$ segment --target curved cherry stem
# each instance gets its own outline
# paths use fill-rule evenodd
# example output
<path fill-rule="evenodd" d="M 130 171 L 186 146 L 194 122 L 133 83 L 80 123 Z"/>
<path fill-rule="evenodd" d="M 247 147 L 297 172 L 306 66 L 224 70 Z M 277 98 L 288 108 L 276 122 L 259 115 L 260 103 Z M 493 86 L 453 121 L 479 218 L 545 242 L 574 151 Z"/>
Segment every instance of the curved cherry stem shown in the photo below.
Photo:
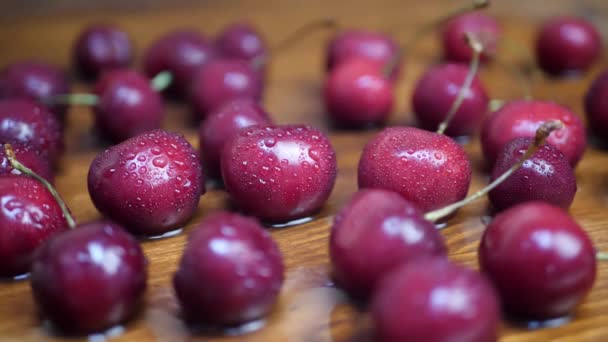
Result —
<path fill-rule="evenodd" d="M 436 133 L 443 134 L 448 127 L 453 118 L 465 99 L 466 94 L 470 89 L 479 68 L 481 54 L 483 51 L 483 46 L 480 41 L 475 38 L 472 34 L 466 33 L 464 38 L 471 48 L 473 53 L 468 73 L 461 87 L 444 120 L 440 123 Z"/>
<path fill-rule="evenodd" d="M 543 123 L 537 130 L 533 143 L 529 145 L 529 147 L 519 161 L 492 182 L 489 185 L 470 196 L 462 200 L 433 211 L 426 213 L 424 217 L 431 222 L 435 222 L 438 220 L 451 214 L 460 208 L 480 198 L 492 190 L 509 177 L 523 165 L 526 160 L 527 160 L 543 146 L 546 140 L 553 131 L 563 128 L 563 123 L 558 120 L 553 120 Z"/>
<path fill-rule="evenodd" d="M 333 18 L 324 18 L 306 24 L 297 29 L 290 34 L 271 48 L 271 53 L 276 53 L 279 51 L 289 48 L 293 44 L 310 33 L 320 29 L 333 29 L 337 28 L 337 21 Z M 265 64 L 268 58 L 266 54 L 258 56 L 251 60 L 251 64 L 252 68 L 257 70 Z"/>
<path fill-rule="evenodd" d="M 55 95 L 43 98 L 42 97 L 42 102 L 48 105 L 63 104 L 79 105 L 90 106 L 95 106 L 99 102 L 99 98 L 96 94 L 82 93 L 73 93 L 71 94 L 65 94 Z"/>
<path fill-rule="evenodd" d="M 60 207 L 69 227 L 72 229 L 76 227 L 75 221 L 73 217 L 67 208 L 67 206 L 54 187 L 45 179 L 26 166 L 19 162 L 15 154 L 11 144 L 4 144 L 5 153 L 9 162 L 13 168 L 19 171 L 24 174 L 33 178 L 42 183 L 45 188 L 49 191 Z"/>

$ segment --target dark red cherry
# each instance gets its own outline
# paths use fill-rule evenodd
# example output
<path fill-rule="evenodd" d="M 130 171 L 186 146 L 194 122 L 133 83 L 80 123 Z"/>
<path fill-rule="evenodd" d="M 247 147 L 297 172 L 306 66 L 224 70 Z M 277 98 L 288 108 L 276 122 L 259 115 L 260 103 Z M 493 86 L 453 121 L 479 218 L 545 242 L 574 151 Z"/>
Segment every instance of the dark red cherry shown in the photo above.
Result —
<path fill-rule="evenodd" d="M 424 212 L 433 210 L 461 200 L 466 196 L 471 179 L 472 173 L 469 161 L 466 153 L 454 140 L 446 136 L 411 127 L 391 127 L 383 130 L 372 139 L 365 147 L 358 166 L 358 180 L 359 188 L 381 188 L 397 192 L 403 197 Z"/>
<path fill-rule="evenodd" d="M 382 68 L 391 62 L 397 56 L 399 48 L 396 42 L 390 37 L 384 34 L 374 32 L 351 29 L 353 30 L 345 30 L 337 34 L 328 44 L 326 62 L 327 70 L 330 71 L 342 63 L 352 58 L 359 58 L 371 61 Z M 391 80 L 395 80 L 398 76 L 400 68 L 396 67 L 392 71 L 390 76 Z"/>
<path fill-rule="evenodd" d="M 127 33 L 119 28 L 111 25 L 101 24 L 95 24 L 90 26 L 80 33 L 75 42 L 73 49 L 73 56 L 77 69 L 85 76 L 91 78 L 96 77 L 103 72 L 111 69 L 128 67 L 131 63 L 133 58 L 134 49 Z"/>
<path fill-rule="evenodd" d="M 500 324 L 500 308 L 495 291 L 486 279 L 477 272 L 452 263 L 445 258 L 428 258 L 405 264 L 391 272 L 384 278 L 374 294 L 371 306 L 371 316 L 377 340 L 389 342 L 408 341 L 442 342 L 451 341 L 484 342 L 497 341 Z"/>
<path fill-rule="evenodd" d="M 259 75 L 249 62 L 243 60 L 233 59 L 220 59 L 213 60 L 205 64 L 198 70 L 194 76 L 190 95 L 192 104 L 194 109 L 201 117 L 205 117 L 210 112 L 229 101 L 241 98 L 248 98 L 257 101 L 261 100 L 263 85 Z"/>
<path fill-rule="evenodd" d="M 88 187 L 90 196 L 98 210 L 107 217 L 119 223 L 126 229 L 135 234 L 150 236 L 159 235 L 178 228 L 185 224 L 193 215 L 197 208 L 200 197 L 204 192 L 203 176 L 200 163 L 195 150 L 182 135 L 162 130 L 155 130 L 133 137 L 98 154 L 90 166 L 88 177 Z"/>
<path fill-rule="evenodd" d="M 421 127 L 427 130 L 435 131 L 444 120 L 458 96 L 469 72 L 469 66 L 462 64 L 450 63 L 435 66 L 426 71 L 416 84 L 413 96 L 412 103 L 416 118 Z M 454 115 L 445 133 L 450 136 L 457 136 L 470 135 L 479 129 L 488 108 L 489 98 L 483 85 L 476 75 L 469 88 L 464 94 L 463 101 Z"/>
<path fill-rule="evenodd" d="M 160 94 L 153 89 L 148 79 L 136 71 L 125 69 L 116 69 L 103 74 L 96 87 L 95 92 L 98 97 L 98 103 L 94 106 L 95 118 L 95 127 L 101 135 L 115 142 L 119 142 L 147 131 L 160 128 L 162 123 L 164 108 Z"/>
<path fill-rule="evenodd" d="M 52 165 L 46 154 L 28 145 L 12 143 L 12 147 L 17 158 L 20 162 L 48 181 L 52 183 L 54 179 L 54 173 Z M 13 168 L 8 159 L 5 152 L 5 144 L 0 142 L 0 175 L 6 175 L 11 174 L 18 175 L 23 174 L 18 170 Z"/>
<path fill-rule="evenodd" d="M 200 158 L 209 179 L 221 179 L 220 155 L 225 144 L 236 135 L 239 130 L 245 127 L 256 125 L 264 125 L 272 123 L 267 113 L 258 103 L 250 99 L 238 99 L 226 103 L 211 113 L 202 123 L 199 130 L 199 134 Z"/>
<path fill-rule="evenodd" d="M 537 128 L 544 122 L 551 120 L 559 120 L 564 124 L 564 128 L 552 133 L 548 139 L 549 143 L 560 150 L 566 156 L 573 168 L 582 157 L 586 144 L 585 128 L 580 118 L 567 108 L 554 102 L 537 100 L 516 100 L 507 103 L 497 111 L 487 117 L 481 131 L 481 144 L 484 156 L 488 165 L 492 166 L 507 142 L 519 137 L 533 137 Z"/>
<path fill-rule="evenodd" d="M 55 236 L 42 246 L 38 252 L 32 265 L 31 278 L 31 286 L 34 299 L 43 316 L 64 332 L 83 334 L 102 331 L 127 320 L 136 313 L 142 301 L 146 287 L 147 269 L 147 261 L 137 241 L 115 223 L 105 220 L 83 224 L 70 231 Z"/>
<path fill-rule="evenodd" d="M 339 286 L 355 297 L 368 297 L 376 287 L 382 277 L 390 270 L 403 263 L 413 262 L 422 257 L 446 255 L 446 247 L 442 236 L 431 222 L 424 219 L 423 214 L 409 202 L 396 193 L 379 189 L 366 189 L 358 191 L 336 216 L 331 231 L 329 249 L 333 275 Z"/>
<path fill-rule="evenodd" d="M 337 171 L 336 154 L 328 138 L 320 131 L 309 126 L 286 126 L 254 126 L 242 129 L 238 133 L 235 138 L 226 144 L 221 155 L 221 167 L 225 186 L 233 201 L 246 212 L 266 222 L 273 223 L 284 223 L 291 220 L 304 218 L 319 211 L 329 196 L 334 186 Z"/>
<path fill-rule="evenodd" d="M 561 151 L 549 144 L 545 144 L 515 172 L 489 193 L 489 199 L 495 209 L 502 210 L 523 202 L 532 201 L 543 201 L 566 209 L 571 205 L 577 190 L 576 179 L 573 169 Z M 491 177 L 491 182 L 497 178 L 520 160 L 534 139 L 530 138 L 516 138 L 505 145 L 494 166 Z"/>
<path fill-rule="evenodd" d="M 390 114 L 393 106 L 394 99 L 393 86 L 383 73 L 382 66 L 377 61 L 353 57 L 331 69 L 325 82 L 324 89 L 324 100 L 329 116 L 336 125 L 347 127 L 362 127 L 384 123 Z"/>
<path fill-rule="evenodd" d="M 11 64 L 5 67 L 0 73 L 0 98 L 23 98 L 35 102 L 39 102 L 41 98 L 62 94 L 66 94 L 70 92 L 70 81 L 68 76 L 63 70 L 56 66 L 44 62 L 34 61 L 25 61 Z M 68 106 L 64 104 L 59 104 L 46 107 L 56 115 L 60 122 L 63 122 Z"/>
<path fill-rule="evenodd" d="M 495 55 L 502 31 L 496 19 L 490 15 L 479 12 L 471 12 L 460 15 L 449 20 L 443 27 L 441 35 L 441 39 L 444 57 L 446 60 L 456 62 L 469 62 L 472 57 L 472 53 L 471 49 L 463 39 L 466 34 L 470 34 L 483 44 L 484 50 L 481 56 L 482 61 L 488 61 Z"/>
<path fill-rule="evenodd" d="M 145 73 L 149 78 L 153 78 L 159 73 L 163 71 L 170 71 L 174 78 L 170 90 L 181 97 L 187 97 L 190 90 L 190 87 L 193 76 L 198 68 L 212 59 L 216 57 L 217 53 L 214 46 L 209 42 L 207 38 L 200 33 L 196 31 L 184 29 L 180 29 L 167 33 L 151 44 L 151 45 L 144 54 L 143 67 Z"/>
<path fill-rule="evenodd" d="M 14 143 L 23 144 L 35 149 L 48 156 L 49 160 L 54 164 L 57 162 L 64 148 L 63 142 L 62 129 L 58 119 L 51 113 L 43 107 L 29 101 L 20 99 L 6 99 L 0 101 L 0 143 Z"/>
<path fill-rule="evenodd" d="M 549 20 L 543 24 L 539 31 L 536 42 L 536 55 L 538 64 L 545 72 L 556 75 L 564 74 L 570 72 L 577 72 L 586 71 L 599 57 L 601 53 L 601 36 L 597 29 L 589 22 L 585 19 L 573 17 L 556 17 Z"/>
<path fill-rule="evenodd" d="M 608 70 L 606 70 L 595 79 L 588 90 L 584 99 L 584 106 L 589 129 L 593 132 L 595 136 L 604 142 L 608 142 Z"/>
<path fill-rule="evenodd" d="M 219 33 L 215 43 L 216 46 L 223 57 L 231 59 L 242 59 L 248 61 L 252 61 L 256 58 L 265 56 L 268 54 L 266 42 L 262 36 L 250 23 L 244 22 L 237 22 L 226 27 L 223 31 Z"/>
<path fill-rule="evenodd" d="M 511 208 L 497 215 L 487 227 L 482 238 L 479 249 L 479 263 L 481 271 L 490 278 L 498 292 L 505 310 L 519 319 L 530 320 L 545 320 L 570 315 L 592 287 L 596 274 L 596 253 L 590 239 L 583 229 L 562 209 L 543 202 L 527 202 Z"/>
<path fill-rule="evenodd" d="M 278 297 L 284 278 L 284 268 L 281 254 L 277 245 L 268 232 L 264 230 L 256 220 L 233 213 L 221 212 L 207 217 L 194 231 L 189 239 L 177 271 L 174 276 L 174 287 L 184 315 L 189 322 L 206 326 L 221 327 L 238 325 L 262 318 L 271 311 Z"/>

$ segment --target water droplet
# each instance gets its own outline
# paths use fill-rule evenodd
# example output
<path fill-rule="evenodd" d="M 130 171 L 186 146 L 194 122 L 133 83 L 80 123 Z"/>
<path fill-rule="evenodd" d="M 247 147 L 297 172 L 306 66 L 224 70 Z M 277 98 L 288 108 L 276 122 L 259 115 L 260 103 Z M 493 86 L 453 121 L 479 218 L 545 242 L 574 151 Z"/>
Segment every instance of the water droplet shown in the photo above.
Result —
<path fill-rule="evenodd" d="M 276 140 L 274 137 L 270 137 L 264 140 L 264 145 L 269 148 L 273 147 L 275 146 L 277 141 Z"/>
<path fill-rule="evenodd" d="M 153 165 L 160 168 L 164 168 L 168 163 L 168 159 L 167 158 L 163 156 L 159 156 L 159 157 L 154 158 L 152 162 Z"/>

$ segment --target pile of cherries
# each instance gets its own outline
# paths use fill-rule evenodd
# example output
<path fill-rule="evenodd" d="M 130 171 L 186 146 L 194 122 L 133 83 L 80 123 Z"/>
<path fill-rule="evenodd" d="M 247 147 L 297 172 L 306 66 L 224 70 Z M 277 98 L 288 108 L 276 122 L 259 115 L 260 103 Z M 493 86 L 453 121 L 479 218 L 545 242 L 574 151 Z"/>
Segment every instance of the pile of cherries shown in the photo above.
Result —
<path fill-rule="evenodd" d="M 70 77 L 58 67 L 40 61 L 22 61 L 3 67 L 0 79 L 0 277 L 21 279 L 29 275 L 33 296 L 44 318 L 62 333 L 93 334 L 127 321 L 138 313 L 147 284 L 147 261 L 137 240 L 173 236 L 192 219 L 208 183 L 225 188 L 238 211 L 211 214 L 192 231 L 173 282 L 185 322 L 198 328 L 224 329 L 263 319 L 274 307 L 283 285 L 284 267 L 279 248 L 263 225 L 290 226 L 312 219 L 329 197 L 337 177 L 336 154 L 327 135 L 310 125 L 276 125 L 261 103 L 270 55 L 313 28 L 336 26 L 324 19 L 305 26 L 271 49 L 261 34 L 247 22 L 230 25 L 213 40 L 196 31 L 180 29 L 161 36 L 143 53 L 143 73 L 130 68 L 135 51 L 129 34 L 112 25 L 93 25 L 78 35 L 73 48 L 74 67 L 82 76 L 95 82 L 90 93 L 70 93 Z M 477 0 L 431 24 L 402 46 L 385 33 L 343 28 L 330 40 L 327 50 L 327 72 L 322 94 L 329 120 L 340 127 L 358 128 L 384 125 L 393 109 L 396 84 L 404 67 L 403 60 L 421 34 L 440 25 L 444 62 L 430 67 L 416 84 L 411 100 L 418 127 L 385 127 L 366 144 L 358 164 L 358 191 L 335 216 L 329 238 L 330 262 L 336 284 L 353 297 L 368 303 L 376 338 L 380 341 L 496 341 L 502 312 L 512 319 L 544 325 L 570 317 L 593 285 L 596 273 L 596 252 L 585 230 L 567 213 L 577 190 L 574 169 L 587 148 L 584 123 L 568 108 L 550 100 L 523 99 L 508 101 L 489 114 L 490 97 L 477 74 L 479 67 L 496 59 L 502 31 L 496 19 L 479 11 L 489 2 Z M 93 106 L 94 131 L 114 145 L 97 154 L 88 171 L 89 196 L 104 219 L 78 224 L 52 184 L 64 150 L 63 136 L 69 104 Z M 589 21 L 563 16 L 548 21 L 539 30 L 536 46 L 537 66 L 553 76 L 585 72 L 599 58 L 601 37 Z M 445 223 L 456 210 L 487 193 L 496 215 L 484 232 L 478 249 L 480 272 L 449 262 L 445 240 L 435 223 Z M 187 101 L 201 120 L 198 151 L 180 134 L 162 129 L 165 96 Z M 587 118 L 597 139 L 608 141 L 608 70 L 593 82 L 584 100 Z M 467 198 L 473 170 L 465 150 L 454 138 L 478 134 L 490 176 L 490 186 Z"/>

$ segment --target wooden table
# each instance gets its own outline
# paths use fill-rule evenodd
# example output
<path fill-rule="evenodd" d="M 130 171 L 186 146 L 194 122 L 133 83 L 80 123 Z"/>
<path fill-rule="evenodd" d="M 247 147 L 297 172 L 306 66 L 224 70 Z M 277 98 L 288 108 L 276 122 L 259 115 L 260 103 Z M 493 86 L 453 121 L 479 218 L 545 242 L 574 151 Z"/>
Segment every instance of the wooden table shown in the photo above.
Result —
<path fill-rule="evenodd" d="M 329 132 L 338 156 L 339 174 L 333 194 L 316 220 L 307 224 L 271 231 L 282 249 L 287 270 L 286 280 L 280 300 L 263 329 L 247 335 L 222 339 L 239 341 L 369 341 L 368 320 L 364 312 L 359 312 L 332 283 L 329 277 L 327 246 L 330 217 L 356 190 L 356 168 L 362 148 L 375 132 L 332 132 L 324 117 L 324 111 L 319 94 L 323 76 L 322 63 L 326 33 L 317 33 L 273 60 L 264 103 L 278 123 L 309 123 Z M 272 43 L 276 42 L 288 31 L 301 24 L 320 17 L 335 16 L 348 26 L 386 30 L 399 28 L 397 36 L 403 40 L 421 24 L 457 5 L 455 1 L 418 1 L 332 2 L 311 0 L 286 2 L 276 1 L 211 1 L 188 7 L 138 11 L 117 9 L 44 15 L 46 5 L 52 11 L 53 4 L 38 4 L 32 16 L 10 18 L 4 11 L 0 33 L 0 66 L 27 57 L 42 59 L 68 67 L 72 40 L 82 26 L 93 21 L 108 20 L 118 23 L 133 35 L 139 52 L 163 32 L 181 26 L 191 26 L 211 35 L 234 19 L 247 18 L 256 23 Z M 201 341 L 216 340 L 208 336 L 190 336 L 177 315 L 178 310 L 171 284 L 171 279 L 184 246 L 186 233 L 166 240 L 142 242 L 150 262 L 149 283 L 145 308 L 115 340 Z M 57 186 L 77 219 L 82 222 L 99 217 L 87 194 L 86 175 L 90 162 L 104 146 L 91 135 L 91 114 L 89 109 L 80 107 L 70 111 L 66 151 L 57 180 Z M 608 341 L 608 265 L 600 262 L 597 281 L 593 290 L 570 323 L 558 328 L 530 331 L 504 323 L 501 341 Z M 599 250 L 608 251 L 608 213 L 608 154 L 590 145 L 576 171 L 579 190 L 570 212 L 589 233 Z M 608 4 L 604 1 L 520 1 L 498 2 L 492 10 L 501 20 L 507 37 L 525 47 L 531 46 L 535 27 L 546 16 L 568 13 L 590 16 L 608 39 Z M 0 341 L 38 341 L 73 340 L 52 335 L 40 325 L 27 281 L 0 283 Z M 458 213 L 443 231 L 453 260 L 476 268 L 478 240 L 484 227 L 482 218 L 487 215 L 487 201 L 481 200 Z M 438 61 L 439 51 L 433 37 L 427 37 L 407 58 L 404 77 L 397 92 L 398 105 L 391 120 L 394 125 L 411 123 L 409 100 L 414 82 L 427 65 Z M 582 97 L 590 81 L 601 69 L 597 66 L 583 78 L 560 80 L 539 79 L 533 85 L 536 98 L 556 99 L 571 107 L 582 116 Z M 489 65 L 480 72 L 492 97 L 504 99 L 516 98 L 522 94 L 513 75 L 498 67 Z M 187 106 L 172 102 L 168 107 L 165 128 L 183 132 L 197 146 L 196 128 L 191 122 Z M 212 190 L 202 197 L 197 213 L 185 229 L 190 230 L 208 214 L 226 207 L 227 195 L 222 191 Z M 476 138 L 465 146 L 475 169 L 471 192 L 486 184 L 478 142 Z M 513 54 L 503 49 L 502 59 L 513 60 Z M 76 90 L 89 90 L 89 85 L 77 82 Z M 35 6 L 25 1 L 24 6 Z"/>

